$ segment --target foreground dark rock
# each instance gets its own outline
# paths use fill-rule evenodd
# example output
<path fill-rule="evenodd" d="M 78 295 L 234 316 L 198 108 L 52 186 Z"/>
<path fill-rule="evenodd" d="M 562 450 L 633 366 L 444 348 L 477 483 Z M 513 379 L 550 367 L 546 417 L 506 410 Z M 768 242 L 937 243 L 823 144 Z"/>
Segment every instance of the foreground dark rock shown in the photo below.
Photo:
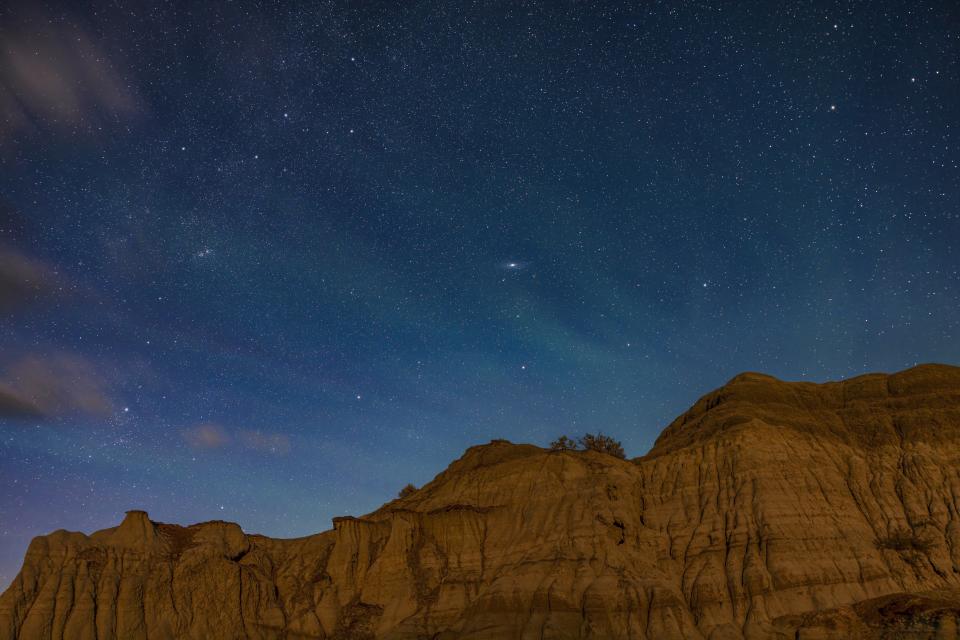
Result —
<path fill-rule="evenodd" d="M 336 518 L 333 530 L 302 539 L 278 540 L 243 533 L 237 525 L 216 521 L 184 527 L 152 522 L 144 512 L 130 512 L 119 527 L 87 535 L 59 531 L 32 541 L 19 577 L 0 599 L 0 638 L 46 639 L 173 638 L 499 638 L 956 638 L 960 605 L 960 368 L 927 364 L 895 375 L 869 375 L 834 384 L 786 383 L 760 374 L 744 374 L 702 399 L 666 429 L 649 455 L 628 462 L 592 452 L 557 452 L 499 441 L 473 448 L 422 489 L 361 518 Z"/>

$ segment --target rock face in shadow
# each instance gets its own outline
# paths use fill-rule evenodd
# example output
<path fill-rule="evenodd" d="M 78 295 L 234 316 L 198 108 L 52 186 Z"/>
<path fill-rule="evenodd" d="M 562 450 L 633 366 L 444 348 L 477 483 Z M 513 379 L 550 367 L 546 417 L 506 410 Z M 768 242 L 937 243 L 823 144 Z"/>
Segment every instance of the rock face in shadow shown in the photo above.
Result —
<path fill-rule="evenodd" d="M 335 518 L 333 530 L 302 539 L 279 540 L 243 533 L 237 525 L 216 521 L 184 527 L 154 522 L 144 512 L 129 512 L 120 526 L 88 535 L 59 531 L 32 541 L 19 576 L 0 599 L 0 639 L 294 638 L 473 639 L 582 638 L 685 639 L 956 638 L 960 615 L 960 368 L 926 365 L 893 375 L 868 375 L 833 384 L 787 383 L 759 374 L 743 374 L 703 398 L 667 428 L 647 456 L 627 461 L 591 452 L 557 452 L 500 441 L 472 448 L 424 488 L 361 518 Z"/>

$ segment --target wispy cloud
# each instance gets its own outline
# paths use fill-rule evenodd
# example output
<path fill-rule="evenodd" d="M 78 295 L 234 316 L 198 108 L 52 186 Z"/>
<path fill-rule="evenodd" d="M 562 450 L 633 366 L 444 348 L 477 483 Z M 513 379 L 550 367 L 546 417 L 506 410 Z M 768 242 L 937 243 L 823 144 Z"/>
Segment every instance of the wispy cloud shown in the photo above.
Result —
<path fill-rule="evenodd" d="M 0 417 L 17 418 L 37 418 L 43 415 L 39 408 L 24 398 L 20 396 L 14 391 L 0 386 Z"/>
<path fill-rule="evenodd" d="M 59 277 L 53 267 L 13 249 L 0 245 L 0 312 L 9 311 L 36 300 L 54 291 L 58 286 Z"/>
<path fill-rule="evenodd" d="M 64 353 L 56 353 L 51 355 L 30 354 L 19 359 L 8 366 L 0 380 L 0 416 L 14 418 L 38 417 L 43 418 L 53 418 L 78 414 L 105 418 L 114 412 L 114 404 L 106 390 L 106 385 L 91 362 L 80 356 Z"/>
<path fill-rule="evenodd" d="M 109 122 L 127 120 L 142 112 L 142 104 L 129 78 L 90 32 L 59 15 L 45 15 L 32 9 L 11 12 L 5 20 L 0 57 L 0 138 L 42 126 L 71 131 L 81 129 L 92 131 Z"/>
<path fill-rule="evenodd" d="M 289 438 L 285 434 L 264 432 L 259 430 L 243 429 L 237 429 L 230 431 L 218 423 L 201 423 L 182 431 L 181 434 L 185 442 L 192 448 L 199 450 L 219 450 L 234 446 L 238 446 L 244 449 L 260 453 L 275 455 L 287 455 L 291 450 L 291 444 Z"/>
<path fill-rule="evenodd" d="M 214 423 L 206 423 L 197 425 L 182 431 L 182 436 L 188 445 L 196 449 L 219 449 L 224 447 L 231 443 L 231 439 L 223 427 Z"/>

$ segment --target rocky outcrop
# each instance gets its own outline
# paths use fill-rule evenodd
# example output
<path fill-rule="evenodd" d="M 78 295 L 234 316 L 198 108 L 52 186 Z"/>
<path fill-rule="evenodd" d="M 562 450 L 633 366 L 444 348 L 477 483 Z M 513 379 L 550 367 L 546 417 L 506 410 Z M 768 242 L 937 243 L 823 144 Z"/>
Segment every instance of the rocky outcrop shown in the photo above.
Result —
<path fill-rule="evenodd" d="M 470 638 L 690 638 L 718 640 L 748 638 L 956 638 L 960 610 L 960 369 L 930 364 L 893 375 L 869 375 L 831 384 L 788 383 L 758 374 L 743 374 L 699 401 L 665 430 L 648 456 L 627 461 L 592 452 L 552 451 L 500 441 L 472 448 L 425 487 L 366 516 L 335 518 L 332 530 L 302 539 L 278 540 L 243 533 L 237 525 L 215 521 L 184 527 L 152 522 L 144 512 L 130 512 L 119 527 L 86 535 L 61 531 L 33 540 L 19 576 L 0 599 L 0 638 L 270 638 Z"/>

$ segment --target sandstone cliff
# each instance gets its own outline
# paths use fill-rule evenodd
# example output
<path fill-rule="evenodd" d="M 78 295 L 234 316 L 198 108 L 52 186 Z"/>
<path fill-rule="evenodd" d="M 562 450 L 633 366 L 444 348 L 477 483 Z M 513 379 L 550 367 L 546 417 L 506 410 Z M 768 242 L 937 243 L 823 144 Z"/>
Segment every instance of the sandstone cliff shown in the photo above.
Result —
<path fill-rule="evenodd" d="M 395 639 L 568 638 L 701 639 L 778 638 L 956 638 L 960 606 L 960 368 L 926 365 L 893 375 L 869 375 L 831 384 L 787 383 L 759 374 L 742 374 L 700 400 L 666 429 L 648 455 L 627 461 L 591 452 L 557 452 L 500 441 L 472 448 L 425 487 L 362 518 L 335 518 L 333 530 L 301 539 L 279 540 L 243 533 L 237 525 L 214 521 L 185 527 L 154 522 L 143 512 L 129 512 L 120 526 L 89 535 L 61 531 L 33 540 L 17 580 L 0 598 L 0 638 L 44 639 L 179 638 L 386 638 Z"/>

